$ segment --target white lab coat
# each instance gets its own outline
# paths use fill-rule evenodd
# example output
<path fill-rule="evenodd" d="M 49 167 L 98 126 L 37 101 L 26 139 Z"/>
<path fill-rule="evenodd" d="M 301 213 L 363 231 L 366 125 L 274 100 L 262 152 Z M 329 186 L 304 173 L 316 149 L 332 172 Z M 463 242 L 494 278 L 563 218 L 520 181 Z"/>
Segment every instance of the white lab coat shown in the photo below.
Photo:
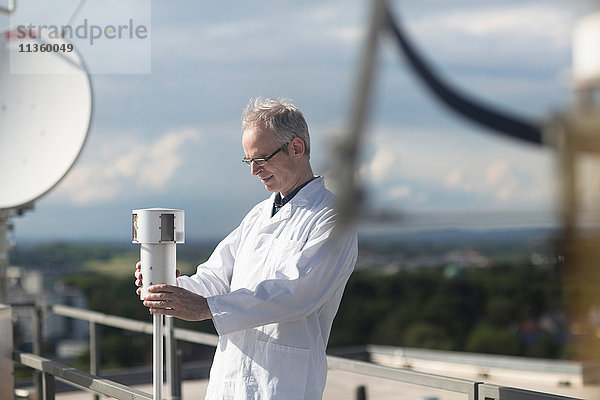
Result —
<path fill-rule="evenodd" d="M 206 297 L 219 338 L 206 397 L 211 400 L 236 399 L 321 399 L 325 385 L 327 370 L 325 351 L 334 317 L 337 311 L 345 285 L 353 269 L 357 256 L 357 238 L 355 229 L 348 229 L 333 238 L 332 234 L 335 222 L 334 197 L 325 187 L 323 178 L 319 177 L 308 184 L 271 218 L 273 196 L 257 205 L 248 213 L 239 226 L 220 243 L 207 261 L 199 266 L 194 276 L 178 278 L 178 285 Z"/>

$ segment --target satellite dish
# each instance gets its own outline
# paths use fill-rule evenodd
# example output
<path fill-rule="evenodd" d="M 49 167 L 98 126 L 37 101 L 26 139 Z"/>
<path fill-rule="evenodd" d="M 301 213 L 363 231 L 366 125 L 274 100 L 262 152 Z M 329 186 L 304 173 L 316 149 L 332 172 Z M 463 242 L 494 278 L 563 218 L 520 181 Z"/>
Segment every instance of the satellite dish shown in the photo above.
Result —
<path fill-rule="evenodd" d="M 35 31 L 17 30 L 0 32 L 0 210 L 18 208 L 28 205 L 51 190 L 68 172 L 79 155 L 90 127 L 92 110 L 92 94 L 90 78 L 85 66 L 72 44 L 68 43 L 61 38 L 42 37 Z M 40 51 L 43 44 L 45 51 Z"/>

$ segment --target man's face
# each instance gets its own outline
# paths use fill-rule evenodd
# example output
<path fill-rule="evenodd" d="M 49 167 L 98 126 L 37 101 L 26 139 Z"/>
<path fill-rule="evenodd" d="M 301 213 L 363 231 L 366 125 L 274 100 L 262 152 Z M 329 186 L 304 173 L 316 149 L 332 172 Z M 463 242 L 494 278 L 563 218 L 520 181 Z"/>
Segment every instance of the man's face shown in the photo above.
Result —
<path fill-rule="evenodd" d="M 264 166 L 259 166 L 254 163 L 251 164 L 251 174 L 257 176 L 265 186 L 266 190 L 270 192 L 280 192 L 282 196 L 289 194 L 298 185 L 297 181 L 300 175 L 297 164 L 293 158 L 283 150 L 274 155 Z M 242 138 L 242 145 L 246 158 L 264 158 L 276 151 L 279 147 L 275 140 L 273 132 L 256 126 L 250 126 L 244 132 Z"/>

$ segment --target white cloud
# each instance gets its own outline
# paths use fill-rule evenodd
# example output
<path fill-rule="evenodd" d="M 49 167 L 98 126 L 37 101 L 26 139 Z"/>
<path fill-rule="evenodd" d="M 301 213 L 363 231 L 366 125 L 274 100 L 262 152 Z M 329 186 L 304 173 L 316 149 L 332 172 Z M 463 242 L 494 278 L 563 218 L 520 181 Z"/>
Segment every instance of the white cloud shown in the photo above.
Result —
<path fill-rule="evenodd" d="M 354 44 L 359 43 L 360 39 L 364 37 L 365 29 L 359 26 L 341 26 L 331 30 L 331 35 L 342 42 L 346 44 Z"/>
<path fill-rule="evenodd" d="M 487 168 L 486 173 L 486 182 L 492 185 L 497 184 L 503 176 L 505 176 L 508 170 L 508 164 L 504 161 L 498 161 L 493 163 Z"/>
<path fill-rule="evenodd" d="M 451 170 L 450 171 L 444 181 L 444 187 L 451 188 L 461 190 L 467 193 L 473 191 L 473 184 L 471 180 L 461 169 L 456 168 Z"/>
<path fill-rule="evenodd" d="M 190 129 L 185 129 L 167 133 L 151 145 L 137 149 L 140 158 L 139 163 L 140 168 L 139 183 L 158 191 L 165 191 L 167 183 L 181 163 L 182 159 L 178 153 L 185 142 L 199 139 L 199 134 L 196 130 Z"/>
<path fill-rule="evenodd" d="M 153 52 L 175 54 L 180 59 L 188 60 L 195 68 L 202 65 L 233 67 L 239 70 L 239 65 L 263 67 L 267 64 L 274 66 L 282 64 L 299 63 L 308 63 L 314 67 L 314 61 L 324 62 L 318 58 L 332 59 L 332 54 L 341 54 L 338 47 L 342 46 L 344 51 L 353 46 L 361 39 L 366 25 L 362 20 L 363 5 L 359 2 L 315 2 L 304 4 L 291 4 L 263 9 L 259 6 L 253 6 L 245 13 L 237 12 L 234 18 L 203 19 L 193 24 L 164 23 L 154 28 L 153 45 Z M 222 6 L 215 3 L 213 13 L 228 13 L 227 6 Z M 203 12 L 206 6 L 190 6 L 188 13 Z"/>
<path fill-rule="evenodd" d="M 503 201 L 505 200 L 509 200 L 511 197 L 511 196 L 513 193 L 510 187 L 500 187 L 496 192 L 496 198 Z"/>
<path fill-rule="evenodd" d="M 388 194 L 388 196 L 392 199 L 400 199 L 405 198 L 412 194 L 412 190 L 410 186 L 406 185 L 398 185 L 389 189 Z"/>
<path fill-rule="evenodd" d="M 556 64 L 559 69 L 568 62 L 571 31 L 578 17 L 578 10 L 564 2 L 550 1 L 533 4 L 529 3 L 510 2 L 500 5 L 470 4 L 462 8 L 449 9 L 445 12 L 426 13 L 419 15 L 404 13 L 417 47 L 422 48 L 428 57 L 438 60 L 445 66 L 451 64 L 468 65 L 472 68 L 477 67 L 491 67 L 497 70 L 505 66 L 507 71 L 515 71 L 515 64 L 522 70 L 527 66 L 545 70 Z"/>
<path fill-rule="evenodd" d="M 368 171 L 375 182 L 381 182 L 389 175 L 390 171 L 396 160 L 396 155 L 386 148 L 380 148 L 375 155 L 372 160 L 369 166 Z"/>
<path fill-rule="evenodd" d="M 456 187 L 461 181 L 464 175 L 462 171 L 458 169 L 452 169 L 448 174 L 444 182 L 446 187 Z"/>
<path fill-rule="evenodd" d="M 546 208 L 554 197 L 552 160 L 549 153 L 522 146 L 512 142 L 501 142 L 489 136 L 467 135 L 458 132 L 430 130 L 417 131 L 413 127 L 399 130 L 385 131 L 381 130 L 373 134 L 376 143 L 374 155 L 363 164 L 360 177 L 369 183 L 371 192 L 383 194 L 372 198 L 384 201 L 402 200 L 407 205 L 426 205 L 431 202 L 438 204 L 448 197 L 447 209 L 466 206 L 460 199 L 469 199 L 469 204 L 484 208 L 502 207 L 517 208 Z M 488 142 L 486 146 L 474 148 L 474 142 Z M 445 137 L 443 147 L 439 147 L 440 139 Z M 402 166 L 397 160 L 402 157 Z"/>
<path fill-rule="evenodd" d="M 197 130 L 190 128 L 184 128 L 177 130 L 170 131 L 153 141 L 144 141 L 139 137 L 124 136 L 104 138 L 104 143 L 95 145 L 99 149 L 94 160 L 81 160 L 60 184 L 57 190 L 57 197 L 64 201 L 68 201 L 78 205 L 98 204 L 107 202 L 141 189 L 147 194 L 165 192 L 169 186 L 169 181 L 182 163 L 181 151 L 184 144 L 199 140 L 200 134 Z"/>
<path fill-rule="evenodd" d="M 513 37 L 517 36 L 549 40 L 562 46 L 568 44 L 569 24 L 569 15 L 565 13 L 565 10 L 551 5 L 541 4 L 539 5 L 520 5 L 469 10 L 463 10 L 445 15 L 437 20 L 438 26 L 472 35 L 493 37 Z"/>

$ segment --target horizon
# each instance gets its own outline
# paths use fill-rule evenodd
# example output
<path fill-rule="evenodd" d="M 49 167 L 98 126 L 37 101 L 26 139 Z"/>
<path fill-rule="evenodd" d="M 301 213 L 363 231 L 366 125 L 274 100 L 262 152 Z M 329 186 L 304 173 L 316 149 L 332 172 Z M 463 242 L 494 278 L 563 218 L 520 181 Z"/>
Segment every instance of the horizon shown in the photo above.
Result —
<path fill-rule="evenodd" d="M 409 227 L 358 227 L 359 245 L 376 240 L 407 241 L 419 242 L 424 241 L 447 241 L 466 240 L 466 238 L 485 240 L 489 237 L 502 236 L 508 241 L 512 240 L 506 234 L 517 234 L 526 235 L 544 233 L 551 235 L 559 235 L 562 227 L 552 224 L 543 224 L 539 225 L 507 226 L 441 226 Z M 75 238 L 69 237 L 65 238 L 40 236 L 29 236 L 22 239 L 13 234 L 11 238 L 13 247 L 21 245 L 27 247 L 41 245 L 80 244 L 85 245 L 92 244 L 122 247 L 132 246 L 134 250 L 138 244 L 132 242 L 130 237 L 126 240 L 112 239 L 105 237 L 85 237 Z M 219 236 L 207 237 L 190 237 L 186 236 L 185 243 L 180 244 L 181 246 L 194 245 L 216 245 L 224 238 Z"/>

